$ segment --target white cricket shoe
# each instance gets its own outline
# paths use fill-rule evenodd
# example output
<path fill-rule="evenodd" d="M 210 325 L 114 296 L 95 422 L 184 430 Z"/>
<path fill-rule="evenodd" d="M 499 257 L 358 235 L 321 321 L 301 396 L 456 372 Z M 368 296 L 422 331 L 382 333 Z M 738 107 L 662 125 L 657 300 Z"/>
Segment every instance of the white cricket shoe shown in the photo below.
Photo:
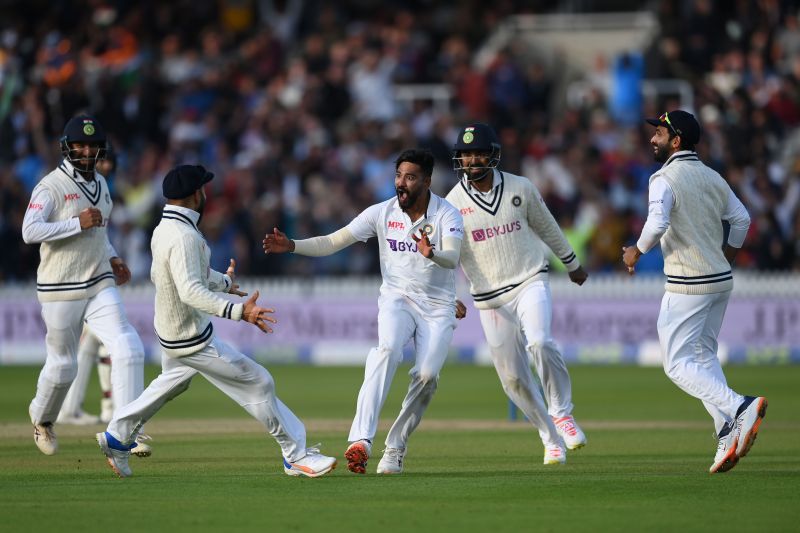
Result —
<path fill-rule="evenodd" d="M 152 437 L 144 433 L 140 433 L 135 439 L 136 445 L 131 449 L 131 453 L 136 456 L 142 458 L 149 457 L 152 453 L 152 449 L 150 445 L 146 441 L 152 440 Z"/>
<path fill-rule="evenodd" d="M 549 445 L 545 445 L 543 465 L 551 465 L 566 464 L 566 451 L 564 447 L 556 444 Z"/>
<path fill-rule="evenodd" d="M 575 421 L 573 416 L 568 415 L 566 416 L 557 418 L 552 416 L 552 418 L 558 433 L 564 440 L 566 445 L 569 450 L 576 450 L 583 447 L 587 444 L 587 439 L 584 433 Z"/>
<path fill-rule="evenodd" d="M 736 466 L 739 458 L 736 452 L 738 440 L 739 428 L 733 423 L 725 425 L 718 436 L 718 444 L 717 451 L 715 455 L 714 462 L 709 469 L 710 473 L 721 473 L 726 472 Z"/>
<path fill-rule="evenodd" d="M 400 474 L 403 470 L 403 463 L 406 452 L 406 448 L 386 448 L 382 458 L 377 467 L 377 474 Z"/>
<path fill-rule="evenodd" d="M 128 461 L 130 454 L 129 448 L 123 445 L 115 438 L 107 432 L 96 433 L 97 441 L 102 451 L 106 457 L 109 465 L 116 474 L 121 478 L 132 476 L 132 471 L 129 466 Z"/>
<path fill-rule="evenodd" d="M 736 455 L 741 458 L 747 455 L 756 439 L 759 428 L 765 415 L 768 403 L 766 397 L 756 397 L 746 396 L 745 400 L 739 409 L 735 422 L 738 432 L 738 441 L 736 449 Z"/>
<path fill-rule="evenodd" d="M 284 470 L 286 474 L 292 476 L 319 477 L 333 471 L 337 465 L 337 461 L 334 457 L 330 457 L 322 455 L 317 447 L 310 447 L 306 449 L 306 455 L 302 458 L 294 462 L 290 462 L 284 457 Z"/>
<path fill-rule="evenodd" d="M 92 425 L 101 423 L 100 417 L 95 415 L 90 414 L 80 410 L 78 412 L 71 414 L 66 413 L 62 410 L 57 419 L 57 423 L 61 424 L 83 426 Z"/>
<path fill-rule="evenodd" d="M 46 422 L 48 423 L 33 424 L 34 430 L 34 439 L 36 444 L 40 451 L 46 455 L 53 455 L 57 453 L 59 447 L 56 435 L 54 431 L 52 422 Z"/>
<path fill-rule="evenodd" d="M 371 452 L 371 442 L 366 439 L 361 439 L 350 444 L 344 454 L 344 455 L 348 462 L 347 468 L 352 472 L 359 474 L 365 474 L 368 460 Z"/>

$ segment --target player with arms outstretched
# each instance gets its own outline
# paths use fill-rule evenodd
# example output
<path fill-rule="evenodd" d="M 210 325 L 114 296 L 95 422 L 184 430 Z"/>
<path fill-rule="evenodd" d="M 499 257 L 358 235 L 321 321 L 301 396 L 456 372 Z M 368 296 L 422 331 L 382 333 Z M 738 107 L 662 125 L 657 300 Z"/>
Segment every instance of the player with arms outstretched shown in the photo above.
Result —
<path fill-rule="evenodd" d="M 383 282 L 380 289 L 378 323 L 378 344 L 367 356 L 364 381 L 358 396 L 356 413 L 348 439 L 350 443 L 345 453 L 351 472 L 365 473 L 381 409 L 386 399 L 395 372 L 402 359 L 404 346 L 413 339 L 416 350 L 416 361 L 410 372 L 411 381 L 399 414 L 386 437 L 384 454 L 376 469 L 378 474 L 398 474 L 402 472 L 409 437 L 419 423 L 437 388 L 440 371 L 445 360 L 456 323 L 455 270 L 458 263 L 463 232 L 461 216 L 453 206 L 429 190 L 434 163 L 433 155 L 428 150 L 405 150 L 396 160 L 395 187 L 397 197 L 369 207 L 344 228 L 326 236 L 294 241 L 276 228 L 263 239 L 266 253 L 293 253 L 309 256 L 330 255 L 356 242 L 376 237 L 378 241 Z"/>

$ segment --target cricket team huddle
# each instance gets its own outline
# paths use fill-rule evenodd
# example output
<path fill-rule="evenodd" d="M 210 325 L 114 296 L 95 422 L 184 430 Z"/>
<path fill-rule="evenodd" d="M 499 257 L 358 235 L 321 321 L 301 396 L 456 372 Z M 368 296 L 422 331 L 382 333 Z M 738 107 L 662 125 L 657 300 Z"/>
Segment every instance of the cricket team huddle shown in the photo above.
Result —
<path fill-rule="evenodd" d="M 332 234 L 293 240 L 278 228 L 264 228 L 263 253 L 329 256 L 359 241 L 377 238 L 381 270 L 377 344 L 367 353 L 364 376 L 344 456 L 351 473 L 366 474 L 382 408 L 407 343 L 414 340 L 415 356 L 408 389 L 399 413 L 388 431 L 376 473 L 402 474 L 410 437 L 432 400 L 455 328 L 467 309 L 456 296 L 455 277 L 459 264 L 465 273 L 500 382 L 507 395 L 541 435 L 545 466 L 566 464 L 567 453 L 587 445 L 587 437 L 574 419 L 570 375 L 551 333 L 552 301 L 548 275 L 550 251 L 563 264 L 571 281 L 581 286 L 589 277 L 531 179 L 500 170 L 501 144 L 492 126 L 473 122 L 461 128 L 451 150 L 457 183 L 444 198 L 430 191 L 435 156 L 427 149 L 409 148 L 395 159 L 394 196 L 365 209 L 348 224 Z M 144 351 L 140 337 L 128 321 L 118 287 L 131 279 L 131 271 L 110 243 L 106 231 L 113 204 L 102 169 L 108 140 L 103 126 L 91 115 L 80 114 L 67 121 L 60 142 L 63 161 L 35 185 L 22 225 L 23 241 L 41 244 L 36 289 L 46 327 L 46 358 L 29 411 L 36 445 L 47 456 L 58 452 L 55 423 L 86 423 L 80 405 L 87 374 L 77 361 L 87 339 L 104 348 L 111 363 L 106 382 L 114 406 L 102 419 L 109 425 L 95 437 L 111 468 L 120 477 L 131 476 L 130 456 L 148 457 L 153 451 L 143 427 L 166 403 L 183 393 L 198 372 L 260 422 L 281 448 L 285 474 L 315 478 L 333 471 L 338 460 L 307 444 L 305 424 L 276 396 L 273 378 L 267 370 L 215 335 L 211 316 L 251 323 L 266 333 L 273 332 L 275 309 L 260 306 L 258 290 L 249 295 L 237 282 L 234 257 L 224 273 L 210 268 L 211 250 L 199 228 L 207 199 L 205 186 L 215 175 L 201 165 L 178 165 L 167 172 L 161 185 L 165 204 L 152 238 L 150 278 L 155 287 L 154 326 L 163 355 L 161 373 L 145 388 L 143 375 Z M 733 285 L 732 265 L 749 229 L 750 215 L 726 181 L 698 158 L 695 148 L 702 130 L 693 114 L 675 109 L 651 120 L 653 158 L 662 165 L 650 178 L 648 216 L 637 242 L 621 249 L 621 260 L 631 276 L 640 257 L 659 244 L 664 257 L 665 291 L 657 324 L 665 373 L 681 390 L 702 401 L 713 420 L 718 442 L 710 473 L 727 472 L 749 453 L 767 409 L 766 397 L 741 395 L 728 386 L 717 355 L 717 339 Z M 723 220 L 730 227 L 725 239 Z"/>

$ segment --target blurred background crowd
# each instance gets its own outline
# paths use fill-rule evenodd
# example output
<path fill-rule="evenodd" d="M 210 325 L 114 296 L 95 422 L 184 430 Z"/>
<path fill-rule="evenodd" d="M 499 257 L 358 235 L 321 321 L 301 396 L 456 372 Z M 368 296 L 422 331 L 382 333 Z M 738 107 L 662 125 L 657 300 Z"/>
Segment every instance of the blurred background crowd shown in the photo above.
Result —
<path fill-rule="evenodd" d="M 716 0 L 654 1 L 645 5 L 659 23 L 645 46 L 609 57 L 599 53 L 578 80 L 586 90 L 580 99 L 565 99 L 565 60 L 540 60 L 517 42 L 480 55 L 504 20 L 513 15 L 642 8 L 641 2 L 598 2 L 386 0 L 381 2 L 304 0 L 130 1 L 0 1 L 0 282 L 29 281 L 35 277 L 39 250 L 21 242 L 21 222 L 33 187 L 60 159 L 57 140 L 66 121 L 80 110 L 95 114 L 111 136 L 115 170 L 109 173 L 115 204 L 112 225 L 113 243 L 138 280 L 149 278 L 149 236 L 160 218 L 162 176 L 176 163 L 201 163 L 216 174 L 201 227 L 212 248 L 215 269 L 224 270 L 230 257 L 236 257 L 239 274 L 276 276 L 359 275 L 378 273 L 377 253 L 361 244 L 324 259 L 264 256 L 260 247 L 264 233 L 277 226 L 296 239 L 330 233 L 342 227 L 367 206 L 393 196 L 394 159 L 403 148 L 426 146 L 437 156 L 434 190 L 442 195 L 456 183 L 449 152 L 461 125 L 477 119 L 494 125 L 502 139 L 502 169 L 532 178 L 589 271 L 620 271 L 622 246 L 635 241 L 646 217 L 648 177 L 656 168 L 649 143 L 652 129 L 641 120 L 680 105 L 676 95 L 644 96 L 639 85 L 649 79 L 679 79 L 691 84 L 694 111 L 704 128 L 699 156 L 727 179 L 749 210 L 753 221 L 738 267 L 745 269 L 800 271 L 800 132 L 800 30 L 796 3 L 777 0 Z M 446 102 L 423 91 L 401 98 L 402 87 L 446 87 Z M 640 271 L 661 271 L 658 251 L 644 255 Z"/>

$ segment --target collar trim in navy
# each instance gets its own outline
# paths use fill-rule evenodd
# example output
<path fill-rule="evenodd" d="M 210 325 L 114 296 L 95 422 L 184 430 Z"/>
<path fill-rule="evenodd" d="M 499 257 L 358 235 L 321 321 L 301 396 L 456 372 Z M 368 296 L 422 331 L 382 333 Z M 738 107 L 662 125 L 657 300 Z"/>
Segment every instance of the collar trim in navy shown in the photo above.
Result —
<path fill-rule="evenodd" d="M 191 209 L 175 205 L 165 205 L 163 210 L 162 217 L 165 218 L 178 220 L 191 226 L 196 230 L 198 230 L 197 225 L 199 221 L 200 215 L 198 212 Z"/>
<path fill-rule="evenodd" d="M 470 185 L 466 184 L 463 179 L 460 184 L 466 193 L 479 208 L 494 216 L 498 211 L 502 200 L 504 189 L 504 176 L 502 171 L 498 171 L 497 174 L 499 177 L 499 185 L 492 188 L 491 196 L 487 196 L 488 200 L 484 198 L 484 194 L 472 189 Z"/>
<path fill-rule="evenodd" d="M 97 177 L 97 173 L 95 173 L 95 179 L 91 181 L 86 180 L 66 159 L 59 164 L 58 169 L 68 176 L 77 187 L 81 190 L 92 205 L 96 206 L 101 198 L 102 192 L 102 188 L 101 181 Z"/>
<path fill-rule="evenodd" d="M 666 166 L 675 161 L 700 161 L 695 151 L 683 150 L 677 152 L 671 156 L 664 164 L 662 168 Z"/>

